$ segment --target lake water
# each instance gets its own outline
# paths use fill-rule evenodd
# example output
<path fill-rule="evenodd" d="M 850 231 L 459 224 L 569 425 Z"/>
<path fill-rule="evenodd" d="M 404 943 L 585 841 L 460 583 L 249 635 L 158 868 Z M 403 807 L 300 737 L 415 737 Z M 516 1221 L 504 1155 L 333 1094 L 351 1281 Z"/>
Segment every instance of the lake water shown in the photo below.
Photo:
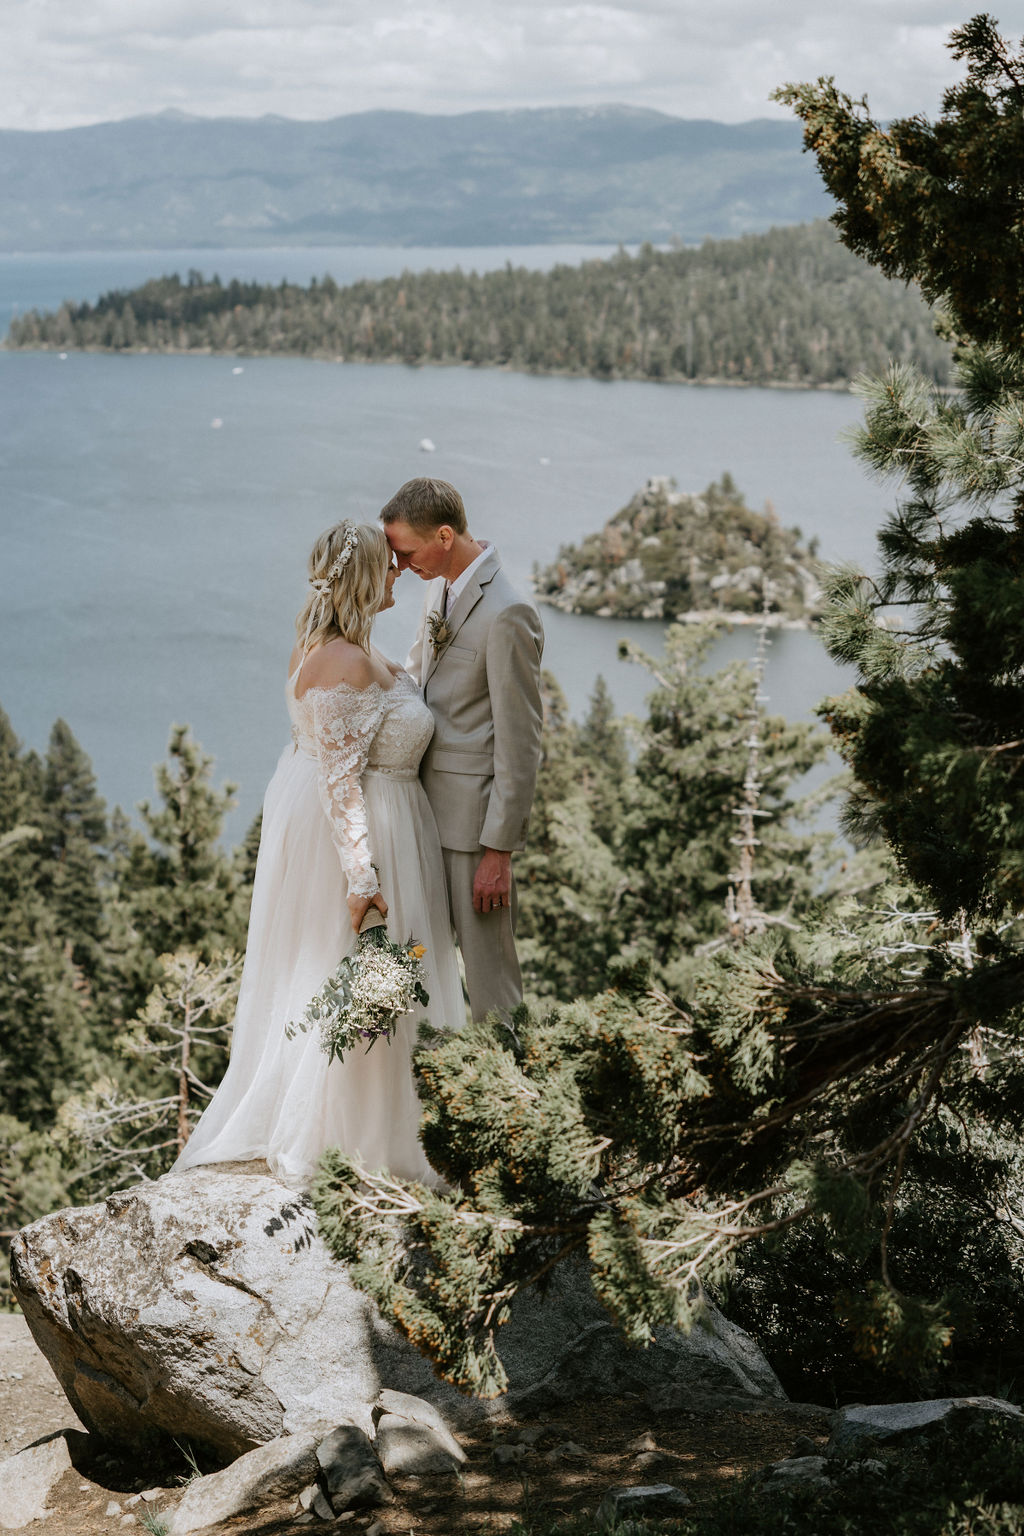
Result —
<path fill-rule="evenodd" d="M 54 718 L 65 717 L 92 758 L 107 800 L 129 807 L 152 791 L 152 765 L 164 756 L 170 723 L 186 721 L 240 795 L 228 834 L 236 838 L 257 809 L 287 731 L 281 684 L 309 546 L 322 527 L 344 515 L 370 520 L 402 480 L 426 472 L 451 479 L 465 496 L 474 533 L 497 542 L 512 578 L 526 588 L 532 567 L 604 523 L 653 474 L 673 474 L 682 489 L 698 490 L 728 469 L 755 507 L 770 499 L 782 521 L 818 537 L 823 557 L 874 563 L 874 537 L 887 497 L 853 462 L 838 435 L 859 418 L 859 404 L 847 395 L 801 391 L 725 389 L 532 377 L 492 370 L 428 369 L 270 359 L 0 353 L 0 536 L 0 700 L 24 741 L 42 748 Z M 545 608 L 546 659 L 579 716 L 601 672 L 622 711 L 641 708 L 647 676 L 616 658 L 618 639 L 627 634 L 657 652 L 661 626 L 568 616 Z M 844 682 L 811 633 L 777 632 L 766 685 L 773 709 L 800 718 Z M 63 295 L 87 296 L 154 271 L 179 270 L 160 252 L 124 278 L 129 257 L 54 258 Z M 378 642 L 393 656 L 403 655 L 419 613 L 424 587 L 408 572 L 396 588 L 397 606 L 378 623 Z M 193 252 L 188 263 L 228 278 L 273 272 L 282 253 L 248 252 L 235 270 L 222 253 Z M 715 642 L 715 661 L 752 651 L 753 632 L 739 629 Z M 38 257 L 0 259 L 0 276 L 24 295 L 33 287 L 16 261 L 41 267 Z M 377 275 L 412 263 L 404 250 L 375 255 Z M 290 253 L 307 273 L 328 270 L 323 251 Z M 461 253 L 443 253 L 446 264 L 473 264 Z M 0 304 L 23 304 L 8 285 Z M 492 251 L 492 265 L 519 256 Z M 36 272 L 36 293 L 51 280 Z"/>

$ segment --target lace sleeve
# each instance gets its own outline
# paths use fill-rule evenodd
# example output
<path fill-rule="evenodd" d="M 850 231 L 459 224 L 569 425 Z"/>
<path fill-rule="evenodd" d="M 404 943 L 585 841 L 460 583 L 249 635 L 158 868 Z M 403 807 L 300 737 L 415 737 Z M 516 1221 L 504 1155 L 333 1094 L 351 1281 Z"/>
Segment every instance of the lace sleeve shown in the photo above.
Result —
<path fill-rule="evenodd" d="M 314 733 L 317 747 L 319 794 L 347 882 L 349 895 L 372 896 L 380 889 L 377 874 L 373 869 L 364 796 L 360 781 L 373 740 L 384 713 L 381 689 L 374 684 L 362 690 L 348 687 L 307 690 L 312 699 Z"/>

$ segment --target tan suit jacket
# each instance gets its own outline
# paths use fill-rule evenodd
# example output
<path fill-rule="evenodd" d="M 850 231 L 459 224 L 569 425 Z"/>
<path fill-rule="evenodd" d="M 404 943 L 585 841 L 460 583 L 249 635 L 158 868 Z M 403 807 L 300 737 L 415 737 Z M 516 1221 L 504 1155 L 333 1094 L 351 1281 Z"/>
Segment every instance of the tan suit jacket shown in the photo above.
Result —
<path fill-rule="evenodd" d="M 431 583 L 420 631 L 409 658 L 409 669 L 420 683 L 435 721 L 435 732 L 421 765 L 422 781 L 438 825 L 443 848 L 478 853 L 481 846 L 510 852 L 524 848 L 540 757 L 542 708 L 539 679 L 544 634 L 536 607 L 517 593 L 502 573 L 497 550 L 492 548 L 473 574 L 448 619 L 449 640 L 435 654 L 429 637 L 428 616 L 443 609 L 445 584 L 441 579 Z"/>

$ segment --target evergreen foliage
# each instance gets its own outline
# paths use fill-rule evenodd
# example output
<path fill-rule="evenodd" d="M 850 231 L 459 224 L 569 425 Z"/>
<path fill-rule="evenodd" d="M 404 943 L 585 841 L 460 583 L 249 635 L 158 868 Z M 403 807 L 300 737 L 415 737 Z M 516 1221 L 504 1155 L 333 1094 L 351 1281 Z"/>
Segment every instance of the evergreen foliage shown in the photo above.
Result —
<path fill-rule="evenodd" d="M 509 267 L 494 272 L 404 272 L 401 277 L 340 287 L 328 276 L 307 287 L 204 280 L 198 272 L 155 279 L 135 290 L 108 293 L 95 304 L 66 304 L 54 314 L 29 313 L 13 319 L 7 346 L 298 355 L 345 360 L 490 365 L 541 373 L 582 374 L 610 378 L 846 386 L 860 370 L 880 370 L 889 356 L 918 364 L 939 383 L 948 377 L 948 352 L 919 297 L 872 272 L 844 251 L 825 222 L 666 251 L 645 245 L 639 253 L 541 272 Z"/>
<path fill-rule="evenodd" d="M 825 737 L 812 728 L 775 717 L 750 721 L 756 682 L 742 661 L 710 674 L 704 664 L 714 631 L 673 625 L 666 633 L 666 656 L 655 660 L 633 645 L 622 653 L 649 672 L 655 684 L 643 722 L 633 722 L 631 761 L 623 723 L 614 719 L 606 686 L 600 681 L 581 727 L 567 720 L 564 699 L 553 680 L 547 679 L 543 753 L 527 850 L 516 864 L 521 906 L 519 932 L 524 974 L 531 997 L 568 1001 L 604 990 L 612 957 L 628 952 L 646 958 L 659 985 L 679 986 L 695 947 L 723 938 L 727 897 L 737 878 L 737 814 L 742 798 L 752 728 L 764 737 L 758 789 L 761 821 L 756 879 L 760 904 L 778 921 L 786 921 L 808 901 L 816 877 L 815 857 L 822 840 L 798 829 L 806 807 L 793 795 L 793 785 L 824 755 Z"/>
<path fill-rule="evenodd" d="M 725 1296 L 729 1317 L 756 1334 L 792 1398 L 820 1402 L 903 1400 L 933 1393 L 1013 1395 L 1024 1365 L 1018 1322 L 1024 1275 L 1024 1169 L 1016 1124 L 1008 1124 L 998 1100 L 1002 1085 L 989 1074 L 974 1081 L 957 1114 L 942 1106 L 910 1145 L 893 1207 L 864 1205 L 857 1243 L 837 1242 L 834 1222 L 824 1218 L 794 1225 L 743 1250 Z M 921 1314 L 925 1338 L 889 1327 L 893 1295 L 878 1281 L 884 1252 L 892 1283 L 903 1297 L 943 1297 L 943 1313 L 936 1331 L 927 1312 Z"/>
<path fill-rule="evenodd" d="M 550 673 L 543 676 L 544 720 L 542 750 L 527 850 L 515 860 L 520 903 L 517 942 L 526 987 L 534 996 L 564 998 L 590 994 L 602 987 L 609 955 L 622 944 L 624 931 L 618 908 L 626 882 L 617 859 L 624 802 L 630 771 L 620 722 L 614 720 L 606 687 L 601 681 L 592 700 L 587 722 L 581 730 L 570 721 L 564 696 Z"/>
<path fill-rule="evenodd" d="M 134 927 L 153 955 L 172 953 L 181 948 L 194 948 L 205 958 L 224 949 L 245 948 L 245 915 L 238 870 L 218 844 L 225 814 L 233 807 L 234 786 L 229 784 L 219 791 L 210 784 L 212 762 L 192 740 L 187 727 L 174 726 L 169 742 L 169 761 L 157 767 L 156 778 L 161 804 L 140 803 L 139 809 L 148 838 L 138 833 L 131 835 L 120 860 L 119 881 Z"/>
<path fill-rule="evenodd" d="M 149 839 L 116 810 L 108 822 L 89 761 L 64 721 L 54 725 L 44 761 L 22 748 L 6 715 L 0 710 L 0 1243 L 8 1241 L 16 1227 L 63 1202 L 101 1197 L 116 1179 L 151 1176 L 165 1171 L 226 1065 L 226 1033 L 240 964 L 230 950 L 243 944 L 254 835 L 236 859 L 217 846 L 229 794 L 210 787 L 210 762 L 182 728 L 172 733 L 169 760 L 157 773 L 160 803 L 142 808 Z M 158 947 L 166 941 L 178 947 L 171 954 Z"/>
<path fill-rule="evenodd" d="M 104 801 L 98 796 L 92 766 L 65 722 L 59 719 L 52 728 L 44 767 L 42 832 L 44 860 L 41 889 L 53 912 L 58 930 L 71 947 L 71 959 L 88 974 L 95 972 L 104 929 L 102 884 L 106 857 L 107 829 Z"/>
<path fill-rule="evenodd" d="M 701 667 L 714 631 L 688 626 L 669 627 L 664 658 L 653 659 L 629 643 L 620 652 L 647 669 L 657 685 L 647 702 L 647 716 L 640 729 L 634 782 L 625 807 L 621 844 L 623 865 L 630 877 L 622 902 L 623 915 L 640 951 L 654 959 L 658 978 L 678 988 L 694 950 L 723 936 L 728 892 L 737 882 L 737 815 L 742 804 L 751 731 L 758 732 L 761 747 L 758 792 L 760 818 L 757 881 L 759 906 L 784 923 L 809 901 L 815 876 L 813 854 L 820 841 L 793 826 L 802 811 L 792 792 L 794 783 L 825 755 L 825 739 L 810 726 L 764 715 L 753 706 L 756 684 L 748 663 L 734 662 L 712 675 Z"/>
<path fill-rule="evenodd" d="M 54 802 L 47 803 L 45 770 L 35 754 L 24 752 L 5 713 L 0 710 L 0 1017 L 5 1025 L 0 1040 L 0 1113 L 15 1117 L 29 1129 L 40 1129 L 52 1121 L 55 1094 L 95 1061 L 98 1031 L 85 975 L 74 959 L 75 939 L 86 940 L 86 930 L 77 931 L 67 909 L 61 909 L 56 873 L 63 850 L 55 837 Z M 83 846 L 88 850 L 87 831 L 82 830 Z"/>
<path fill-rule="evenodd" d="M 205 962 L 192 950 L 161 957 L 159 979 L 146 1001 L 144 1009 L 112 1043 L 115 1053 L 137 1065 L 137 1070 L 101 1076 L 62 1105 L 55 1133 L 75 1163 L 75 1185 L 91 1190 L 115 1183 L 160 1176 L 184 1148 L 196 1119 L 210 1099 L 225 1070 L 241 966 L 240 957 L 228 951 Z"/>
<path fill-rule="evenodd" d="M 1024 301 L 1020 278 L 1024 249 L 1024 48 L 1014 49 L 999 35 L 994 17 L 981 13 L 953 31 L 949 47 L 954 58 L 967 61 L 966 79 L 944 92 L 941 115 L 933 124 L 918 116 L 895 120 L 883 128 L 868 115 L 866 99 L 856 102 L 836 88 L 831 76 L 814 84 L 786 85 L 775 97 L 791 105 L 805 125 L 805 147 L 815 152 L 822 178 L 840 206 L 832 218 L 845 245 L 886 274 L 919 284 L 926 298 L 947 308 L 957 330 L 981 343 L 999 343 L 1019 352 L 1024 331 Z"/>

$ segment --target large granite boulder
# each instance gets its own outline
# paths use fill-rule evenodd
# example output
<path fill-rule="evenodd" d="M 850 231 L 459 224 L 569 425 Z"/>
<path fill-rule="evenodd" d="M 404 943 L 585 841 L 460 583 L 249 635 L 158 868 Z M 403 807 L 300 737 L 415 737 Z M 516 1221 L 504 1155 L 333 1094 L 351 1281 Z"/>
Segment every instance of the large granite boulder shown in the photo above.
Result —
<path fill-rule="evenodd" d="M 970 1420 L 994 1415 L 1021 1420 L 1024 1416 L 1017 1405 L 991 1396 L 943 1398 L 874 1405 L 855 1404 L 837 1410 L 833 1418 L 828 1455 L 862 1455 L 868 1449 L 885 1443 L 896 1444 L 927 1437 L 936 1430 L 964 1427 Z"/>
<path fill-rule="evenodd" d="M 384 1387 L 433 1402 L 457 1426 L 494 1409 L 461 1396 L 434 1376 L 428 1363 L 381 1316 L 328 1253 L 317 1235 L 314 1213 L 306 1202 L 255 1163 L 215 1165 L 132 1187 L 94 1206 L 57 1212 L 24 1229 L 12 1243 L 12 1282 L 31 1329 L 82 1422 L 96 1433 L 125 1443 L 160 1430 L 208 1444 L 230 1458 L 286 1433 L 349 1422 L 373 1433 L 372 1409 Z M 626 1346 L 596 1301 L 584 1273 L 558 1277 L 543 1300 L 531 1293 L 522 1298 L 499 1338 L 512 1389 L 499 1406 L 542 1406 L 586 1394 L 639 1391 L 684 1398 L 687 1391 L 785 1397 L 771 1369 L 750 1338 L 709 1308 L 708 1321 L 685 1336 L 665 1330 L 647 1351 Z"/>

